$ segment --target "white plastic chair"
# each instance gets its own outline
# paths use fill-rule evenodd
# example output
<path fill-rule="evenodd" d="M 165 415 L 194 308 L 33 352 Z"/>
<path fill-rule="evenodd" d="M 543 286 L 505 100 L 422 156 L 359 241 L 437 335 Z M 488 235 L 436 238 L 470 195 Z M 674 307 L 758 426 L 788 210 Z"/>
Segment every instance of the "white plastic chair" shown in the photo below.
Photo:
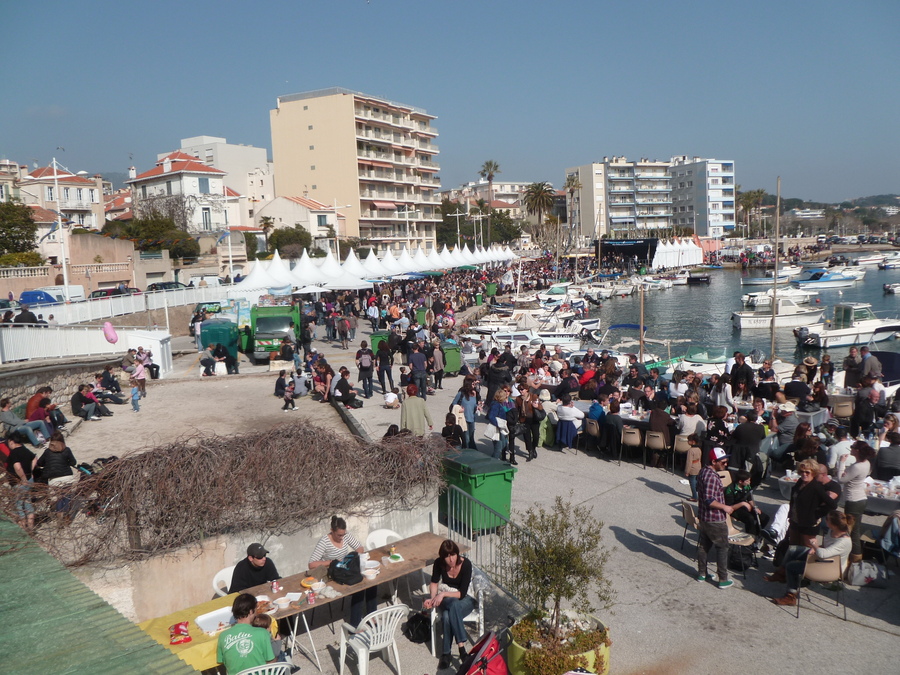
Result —
<path fill-rule="evenodd" d="M 369 533 L 366 539 L 365 548 L 368 551 L 385 546 L 393 542 L 400 541 L 403 537 L 394 531 L 389 529 L 378 529 Z M 392 580 L 388 583 L 391 594 L 391 600 L 392 604 L 398 604 L 399 600 L 396 580 Z M 411 596 L 411 591 L 408 580 L 406 580 L 408 596 Z"/>
<path fill-rule="evenodd" d="M 469 590 L 474 595 L 476 602 L 475 609 L 462 619 L 464 623 L 476 624 L 479 637 L 484 634 L 484 589 L 475 581 L 479 578 L 474 574 Z M 433 657 L 437 658 L 438 630 L 442 623 L 439 609 L 435 608 L 430 611 L 431 637 L 431 652 Z M 422 590 L 425 596 L 429 597 L 430 571 L 422 570 L 423 578 Z"/>
<path fill-rule="evenodd" d="M 213 588 L 217 596 L 221 597 L 227 595 L 231 584 L 234 570 L 237 565 L 232 565 L 217 572 L 212 581 Z M 222 584 L 224 584 L 224 588 L 222 588 Z"/>
<path fill-rule="evenodd" d="M 396 643 L 397 630 L 401 621 L 407 617 L 410 609 L 405 605 L 399 604 L 375 611 L 365 617 L 356 628 L 347 623 L 342 624 L 340 651 L 340 666 L 339 675 L 343 675 L 348 645 L 356 653 L 359 675 L 367 675 L 370 653 L 376 651 L 386 652 L 388 648 L 392 648 L 396 667 L 397 675 L 401 675 L 398 649 Z M 387 662 L 387 654 L 383 653 L 382 658 Z"/>
<path fill-rule="evenodd" d="M 241 671 L 236 675 L 289 675 L 290 671 L 290 664 L 286 663 L 273 663 L 247 669 Z"/>

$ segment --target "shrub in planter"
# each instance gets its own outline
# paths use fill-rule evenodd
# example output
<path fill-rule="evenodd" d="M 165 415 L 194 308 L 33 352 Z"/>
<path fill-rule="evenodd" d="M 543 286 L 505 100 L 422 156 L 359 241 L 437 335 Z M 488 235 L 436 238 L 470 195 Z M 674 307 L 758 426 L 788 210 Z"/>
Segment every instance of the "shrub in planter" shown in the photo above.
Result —
<path fill-rule="evenodd" d="M 511 660 L 511 668 L 529 675 L 559 675 L 579 666 L 592 668 L 597 672 L 605 672 L 609 669 L 608 648 L 611 643 L 606 626 L 593 617 L 596 611 L 611 607 L 614 595 L 604 570 L 609 554 L 601 542 L 603 523 L 594 518 L 589 508 L 575 505 L 558 496 L 550 509 L 532 507 L 523 513 L 520 522 L 531 535 L 511 539 L 508 548 L 509 557 L 516 570 L 516 595 L 533 611 L 511 629 L 515 645 L 528 651 L 523 655 Z"/>

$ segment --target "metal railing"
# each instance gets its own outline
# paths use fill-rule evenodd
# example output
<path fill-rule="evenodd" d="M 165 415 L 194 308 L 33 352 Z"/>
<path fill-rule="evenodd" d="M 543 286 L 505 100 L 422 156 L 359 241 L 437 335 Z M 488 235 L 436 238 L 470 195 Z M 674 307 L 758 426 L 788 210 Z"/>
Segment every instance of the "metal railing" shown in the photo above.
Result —
<path fill-rule="evenodd" d="M 519 541 L 534 540 L 534 535 L 457 487 L 449 484 L 445 492 L 441 494 L 440 501 L 442 508 L 440 512 L 448 531 L 448 538 L 463 546 L 468 547 L 468 556 L 474 565 L 482 570 L 495 585 L 521 603 L 521 568 L 510 556 L 510 552 Z"/>

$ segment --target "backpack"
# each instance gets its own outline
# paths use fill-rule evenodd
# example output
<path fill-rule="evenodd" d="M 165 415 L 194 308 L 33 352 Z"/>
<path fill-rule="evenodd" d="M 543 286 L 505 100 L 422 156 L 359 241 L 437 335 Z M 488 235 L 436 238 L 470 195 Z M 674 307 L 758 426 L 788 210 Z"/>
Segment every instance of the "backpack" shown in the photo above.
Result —
<path fill-rule="evenodd" d="M 359 554 L 355 551 L 348 554 L 343 558 L 334 560 L 329 564 L 328 576 L 337 583 L 344 585 L 354 585 L 360 583 L 363 579 L 360 568 Z"/>
<path fill-rule="evenodd" d="M 749 546 L 740 546 L 733 544 L 729 544 L 728 549 L 728 568 L 734 571 L 743 571 L 758 566 L 755 562 Z"/>
<path fill-rule="evenodd" d="M 428 642 L 431 638 L 431 625 L 427 610 L 417 612 L 411 611 L 405 624 L 402 629 L 403 634 L 412 642 L 418 644 L 422 644 Z"/>
<path fill-rule="evenodd" d="M 359 364 L 360 369 L 371 369 L 373 365 L 373 359 L 371 350 L 367 350 L 360 353 Z"/>

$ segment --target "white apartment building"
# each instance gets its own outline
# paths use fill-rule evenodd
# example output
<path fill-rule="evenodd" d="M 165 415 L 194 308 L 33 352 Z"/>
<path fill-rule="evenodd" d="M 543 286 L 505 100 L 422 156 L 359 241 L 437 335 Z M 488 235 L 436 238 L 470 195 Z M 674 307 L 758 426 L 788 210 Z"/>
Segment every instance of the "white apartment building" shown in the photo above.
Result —
<path fill-rule="evenodd" d="M 179 152 L 193 156 L 197 161 L 225 172 L 224 181 L 225 185 L 237 194 L 240 207 L 240 222 L 233 225 L 251 226 L 254 224 L 255 213 L 261 205 L 275 198 L 273 165 L 268 159 L 267 149 L 241 144 L 227 143 L 225 138 L 210 136 L 199 136 L 181 139 Z M 157 159 L 162 159 L 165 154 L 160 154 Z"/>
<path fill-rule="evenodd" d="M 270 111 L 273 157 L 276 175 L 276 196 L 306 196 L 322 204 L 330 204 L 346 216 L 338 237 L 358 237 L 369 240 L 378 250 L 399 249 L 404 245 L 424 247 L 427 251 L 435 246 L 435 227 L 440 220 L 438 191 L 440 187 L 436 157 L 440 149 L 435 143 L 438 133 L 432 123 L 435 118 L 423 109 L 341 88 L 331 88 L 278 97 L 276 109 Z"/>
<path fill-rule="evenodd" d="M 493 181 L 493 193 L 489 190 L 489 184 L 487 180 L 478 180 L 480 181 L 469 182 L 457 187 L 440 191 L 439 195 L 441 199 L 448 199 L 452 201 L 474 201 L 483 200 L 488 203 L 495 202 L 504 202 L 499 208 L 513 208 L 520 204 L 526 189 L 530 183 L 503 181 Z"/>
<path fill-rule="evenodd" d="M 643 158 L 637 161 L 630 161 L 623 156 L 604 157 L 603 161 L 565 170 L 567 176 L 576 175 L 583 188 L 571 197 L 567 197 L 567 204 L 576 231 L 582 238 L 608 235 L 611 239 L 638 235 L 647 236 L 661 234 L 670 227 L 670 219 L 672 215 L 670 180 L 668 172 L 669 162 Z"/>
<path fill-rule="evenodd" d="M 673 157 L 670 164 L 672 211 L 673 226 L 692 229 L 699 237 L 721 237 L 735 229 L 735 187 L 734 162 L 730 161 L 683 156 Z"/>
<path fill-rule="evenodd" d="M 100 229 L 105 221 L 102 194 L 102 179 L 99 175 L 88 178 L 84 172 L 73 174 L 61 168 L 48 167 L 35 168 L 29 172 L 22 170 L 20 178 L 16 181 L 13 195 L 28 205 L 36 205 L 51 211 L 57 211 L 61 214 L 64 227 L 70 226 L 91 229 Z"/>
<path fill-rule="evenodd" d="M 225 172 L 197 161 L 194 156 L 177 151 L 161 156 L 154 168 L 137 175 L 133 166 L 129 170 L 129 180 L 125 182 L 132 188 L 132 201 L 135 217 L 141 217 L 152 211 L 173 218 L 177 226 L 193 233 L 221 231 L 239 223 L 238 193 L 225 185 Z"/>

